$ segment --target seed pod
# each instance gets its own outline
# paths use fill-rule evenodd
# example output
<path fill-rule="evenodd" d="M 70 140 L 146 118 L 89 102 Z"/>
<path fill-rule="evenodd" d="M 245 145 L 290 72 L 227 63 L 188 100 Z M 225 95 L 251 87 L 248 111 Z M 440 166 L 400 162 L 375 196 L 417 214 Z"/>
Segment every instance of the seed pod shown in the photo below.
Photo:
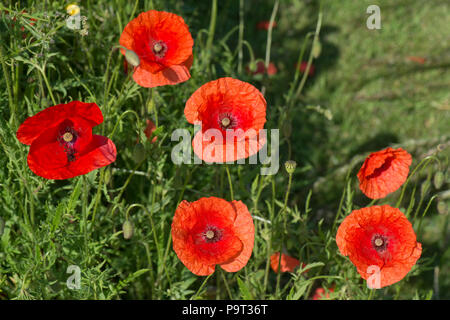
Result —
<path fill-rule="evenodd" d="M 292 160 L 289 160 L 285 162 L 285 168 L 289 175 L 293 174 L 295 170 L 296 166 L 296 162 Z"/>
<path fill-rule="evenodd" d="M 444 173 L 441 171 L 437 171 L 434 177 L 434 185 L 436 189 L 440 189 L 442 186 L 444 182 Z"/>
<path fill-rule="evenodd" d="M 446 215 L 448 212 L 448 208 L 447 203 L 443 200 L 439 199 L 437 203 L 437 209 L 438 213 L 442 215 Z"/>
<path fill-rule="evenodd" d="M 123 223 L 122 227 L 124 240 L 125 239 L 130 239 L 133 235 L 134 228 L 132 223 L 128 220 L 127 220 Z"/>
<path fill-rule="evenodd" d="M 139 163 L 145 159 L 145 148 L 143 144 L 141 143 L 137 143 L 134 148 L 133 153 L 134 162 Z"/>
<path fill-rule="evenodd" d="M 133 51 L 132 50 L 126 49 L 125 53 L 125 57 L 128 63 L 134 67 L 138 67 L 140 64 L 140 60 L 137 54 Z"/>

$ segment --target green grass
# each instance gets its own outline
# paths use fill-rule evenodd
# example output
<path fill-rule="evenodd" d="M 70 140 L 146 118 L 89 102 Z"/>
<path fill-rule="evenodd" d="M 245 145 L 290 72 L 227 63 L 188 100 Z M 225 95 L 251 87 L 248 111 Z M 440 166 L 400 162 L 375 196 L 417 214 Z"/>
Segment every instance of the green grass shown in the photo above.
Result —
<path fill-rule="evenodd" d="M 295 73 L 294 67 L 304 42 L 306 50 L 302 60 L 308 61 L 313 37 L 306 39 L 307 33 L 315 31 L 319 12 L 318 1 L 280 1 L 276 16 L 277 26 L 272 32 L 270 58 L 279 70 L 273 77 L 253 77 L 245 71 L 252 58 L 245 43 L 242 47 L 242 61 L 239 54 L 239 1 L 218 1 L 218 15 L 211 25 L 211 1 L 113 1 L 81 1 L 81 14 L 87 17 L 88 35 L 83 35 L 65 27 L 65 1 L 38 1 L 2 2 L 0 17 L 1 54 L 0 109 L 0 299 L 309 299 L 317 287 L 335 288 L 331 299 L 450 299 L 450 262 L 448 213 L 438 214 L 437 200 L 450 205 L 448 164 L 450 131 L 449 93 L 450 65 L 448 30 L 450 7 L 447 1 L 392 0 L 380 1 L 325 1 L 319 38 L 322 49 L 319 57 L 312 60 L 316 73 L 307 79 L 300 95 L 294 96 L 303 76 Z M 266 129 L 280 128 L 280 171 L 275 176 L 259 176 L 260 165 L 230 165 L 234 199 L 243 201 L 255 217 L 255 248 L 247 266 L 237 273 L 221 274 L 220 268 L 209 278 L 194 276 L 178 259 L 171 246 L 170 227 L 175 210 L 181 200 L 194 201 L 201 197 L 216 196 L 230 200 L 230 190 L 224 165 L 174 165 L 169 158 L 175 143 L 169 140 L 175 128 L 194 129 L 186 121 L 183 112 L 186 100 L 200 85 L 223 76 L 232 76 L 264 89 L 268 104 Z M 413 155 L 412 170 L 422 164 L 410 179 L 399 207 L 408 215 L 423 247 L 422 257 L 405 279 L 391 286 L 371 293 L 351 262 L 340 255 L 334 239 L 338 225 L 352 210 L 369 205 L 370 201 L 359 191 L 356 174 L 364 158 L 371 152 L 388 146 L 402 147 Z M 27 166 L 26 159 L 29 147 L 22 145 L 15 136 L 18 126 L 28 117 L 47 107 L 74 100 L 98 103 L 106 120 L 93 131 L 108 136 L 117 145 L 118 157 L 114 164 L 86 175 L 63 181 L 49 181 L 34 175 Z M 190 80 L 182 84 L 152 89 L 142 88 L 128 79 L 123 70 L 123 57 L 115 47 L 125 25 L 140 13 L 153 8 L 177 13 L 184 18 L 194 39 L 194 61 Z M 255 29 L 258 21 L 270 19 L 275 1 L 246 0 L 243 10 L 243 39 L 248 43 L 256 60 L 266 58 L 267 32 Z M 281 247 L 310 266 L 308 273 L 298 271 L 277 277 L 268 266 L 267 257 Z M 153 119 L 160 127 L 157 143 L 145 143 L 145 161 L 136 162 L 134 146 L 138 138 L 146 141 L 143 131 L 146 119 Z M 366 7 L 377 3 L 381 9 L 381 30 L 368 30 Z M 69 290 L 66 285 L 68 265 L 78 265 L 81 270 L 81 290 Z M 287 160 L 295 160 L 297 165 L 288 199 L 286 193 L 288 177 L 282 165 Z M 124 240 L 122 226 L 128 216 L 134 227 L 132 238 Z M 375 203 L 396 205 L 401 194 L 400 190 Z M 446 180 L 438 189 L 433 183 L 436 172 L 446 172 Z M 425 64 L 410 61 L 410 55 L 426 58 Z M 32 26 L 29 17 L 37 19 Z"/>

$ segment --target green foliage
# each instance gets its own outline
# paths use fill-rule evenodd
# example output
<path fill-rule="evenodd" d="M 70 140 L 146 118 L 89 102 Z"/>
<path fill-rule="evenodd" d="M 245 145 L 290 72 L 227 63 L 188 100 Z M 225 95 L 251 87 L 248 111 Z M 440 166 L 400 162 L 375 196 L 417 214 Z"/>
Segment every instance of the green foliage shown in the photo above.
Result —
<path fill-rule="evenodd" d="M 449 58 L 443 33 L 449 17 L 444 2 L 411 0 L 387 1 L 382 6 L 382 30 L 370 31 L 365 28 L 366 9 L 370 1 L 325 1 L 321 10 L 317 1 L 280 0 L 271 37 L 255 27 L 260 20 L 269 20 L 276 1 L 247 0 L 241 9 L 238 1 L 218 1 L 218 15 L 211 19 L 211 1 L 141 0 L 86 1 L 79 5 L 86 22 L 79 31 L 66 28 L 66 1 L 5 1 L 0 4 L 0 55 L 2 75 L 0 84 L 0 299 L 226 299 L 310 299 L 316 288 L 334 289 L 329 299 L 427 299 L 450 298 L 449 195 L 448 153 L 449 145 Z M 255 228 L 254 250 L 247 266 L 237 273 L 223 274 L 219 266 L 209 278 L 196 277 L 181 263 L 172 248 L 171 225 L 174 212 L 181 200 L 194 201 L 201 197 L 214 196 L 230 199 L 227 173 L 222 165 L 174 165 L 169 156 L 175 143 L 169 139 L 176 128 L 193 129 L 185 120 L 183 109 L 187 99 L 200 85 L 223 76 L 231 76 L 251 83 L 263 91 L 268 103 L 266 129 L 280 128 L 280 171 L 274 176 L 260 176 L 261 165 L 229 165 L 235 199 L 245 202 L 254 218 Z M 15 136 L 18 126 L 28 117 L 49 106 L 74 100 L 98 103 L 105 120 L 93 133 L 107 135 L 116 145 L 119 154 L 114 164 L 80 177 L 62 181 L 45 180 L 30 172 L 26 158 L 29 147 L 21 144 Z M 398 207 L 408 216 L 424 249 L 421 259 L 406 278 L 391 286 L 374 292 L 369 290 L 351 262 L 339 253 L 335 239 L 338 226 L 352 210 L 370 205 L 387 203 Z M 119 37 L 125 25 L 140 13 L 152 9 L 170 11 L 183 16 L 194 38 L 194 60 L 189 81 L 178 85 L 149 89 L 139 87 L 123 69 L 124 57 L 117 48 Z M 359 191 L 356 173 L 367 154 L 387 146 L 404 147 L 414 156 L 411 173 L 403 188 L 383 199 L 371 202 Z M 270 255 L 281 250 L 307 264 L 290 273 L 275 274 L 270 267 Z M 265 59 L 268 39 L 271 45 L 270 60 L 277 65 L 278 74 L 251 75 L 247 68 Z M 69 265 L 77 265 L 81 271 L 81 288 L 73 291 L 66 286 Z M 312 62 L 316 69 L 315 76 L 308 76 L 293 68 L 299 60 Z M 156 123 L 155 142 L 143 134 L 147 118 Z M 288 160 L 296 161 L 291 183 L 281 164 Z M 406 58 L 411 55 L 426 56 L 427 64 L 419 65 Z M 214 34 L 210 26 L 210 21 L 215 23 Z"/>

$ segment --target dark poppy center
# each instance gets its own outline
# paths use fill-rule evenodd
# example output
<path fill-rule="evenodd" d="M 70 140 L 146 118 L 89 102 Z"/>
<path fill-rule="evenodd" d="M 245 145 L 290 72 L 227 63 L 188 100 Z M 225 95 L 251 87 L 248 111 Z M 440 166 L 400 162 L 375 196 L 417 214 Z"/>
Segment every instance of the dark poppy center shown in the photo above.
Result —
<path fill-rule="evenodd" d="M 152 51 L 155 56 L 159 58 L 163 58 L 165 56 L 167 49 L 167 45 L 162 41 L 154 41 L 152 45 Z"/>
<path fill-rule="evenodd" d="M 222 237 L 222 230 L 218 229 L 217 227 L 209 226 L 203 233 L 202 235 L 206 243 L 216 242 L 219 241 Z"/>
<path fill-rule="evenodd" d="M 376 251 L 377 250 L 379 252 L 385 251 L 388 243 L 388 242 L 386 237 L 382 235 L 377 234 L 373 236 L 372 240 L 372 244 Z"/>
<path fill-rule="evenodd" d="M 60 132 L 58 138 L 58 140 L 60 144 L 63 148 L 65 153 L 66 153 L 68 161 L 70 162 L 75 160 L 75 154 L 76 152 L 74 148 L 74 145 L 78 137 L 78 136 L 76 132 L 72 127 L 68 126 L 65 126 Z"/>

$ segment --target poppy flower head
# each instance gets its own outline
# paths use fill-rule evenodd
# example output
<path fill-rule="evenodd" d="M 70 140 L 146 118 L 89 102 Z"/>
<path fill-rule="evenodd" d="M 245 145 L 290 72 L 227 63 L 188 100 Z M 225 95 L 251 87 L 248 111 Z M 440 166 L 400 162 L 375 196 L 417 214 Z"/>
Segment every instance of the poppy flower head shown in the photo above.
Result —
<path fill-rule="evenodd" d="M 296 66 L 299 70 L 302 74 L 303 73 L 306 71 L 308 63 L 304 61 L 302 61 L 299 66 L 297 63 Z M 308 73 L 309 76 L 313 76 L 315 72 L 315 66 L 312 64 L 311 63 Z"/>
<path fill-rule="evenodd" d="M 258 61 L 256 64 L 256 70 L 254 71 L 251 70 L 249 66 L 247 66 L 247 72 L 253 75 L 257 75 L 267 73 L 269 76 L 274 75 L 276 74 L 278 70 L 277 69 L 274 63 L 270 62 L 267 69 L 266 69 L 265 65 L 263 61 Z"/>
<path fill-rule="evenodd" d="M 151 120 L 147 119 L 146 122 L 147 125 L 144 131 L 144 135 L 145 134 L 147 138 L 150 138 L 152 134 L 156 129 L 156 125 Z M 152 143 L 156 142 L 157 138 L 156 136 L 152 138 Z"/>
<path fill-rule="evenodd" d="M 201 124 L 201 130 L 196 133 L 193 142 L 194 151 L 199 158 L 209 162 L 228 162 L 249 157 L 259 151 L 265 143 L 265 138 L 259 136 L 259 130 L 263 129 L 266 119 L 266 102 L 260 91 L 248 83 L 228 77 L 206 83 L 194 92 L 187 102 L 184 111 L 187 121 L 194 124 Z"/>
<path fill-rule="evenodd" d="M 281 255 L 281 264 L 280 261 L 280 254 L 281 253 L 277 252 L 273 254 L 272 254 L 270 258 L 270 262 L 272 270 L 277 273 L 278 273 L 278 267 L 280 263 L 281 268 L 281 272 L 293 272 L 299 265 L 300 267 L 300 261 L 288 255 L 284 254 Z M 306 265 L 302 263 L 302 268 Z"/>
<path fill-rule="evenodd" d="M 103 116 L 98 106 L 94 103 L 86 103 L 74 101 L 69 103 L 53 106 L 45 109 L 33 116 L 26 119 L 19 128 L 16 135 L 20 142 L 30 146 L 27 161 L 30 169 L 36 174 L 47 179 L 66 179 L 81 175 L 114 162 L 116 157 L 116 148 L 112 141 L 105 137 L 92 134 L 92 128 L 103 121 Z"/>
<path fill-rule="evenodd" d="M 197 275 L 208 275 L 214 272 L 216 265 L 220 265 L 225 271 L 235 272 L 243 268 L 247 263 L 253 249 L 254 235 L 254 227 L 252 218 L 246 206 L 240 201 L 229 202 L 219 198 L 212 197 L 208 198 L 202 198 L 194 202 L 182 201 L 176 210 L 172 225 L 173 248 L 182 263 L 192 272 Z"/>
<path fill-rule="evenodd" d="M 192 49 L 193 45 L 193 40 L 188 28 L 182 17 L 172 13 L 162 11 L 150 10 L 150 11 L 142 13 L 136 18 L 129 22 L 122 33 L 119 41 L 120 45 L 134 52 L 139 57 L 139 64 L 135 69 L 133 79 L 140 85 L 144 87 L 153 87 L 167 85 L 172 85 L 186 81 L 190 78 L 189 70 L 193 61 Z M 125 50 L 121 48 L 121 52 L 125 55 Z"/>
<path fill-rule="evenodd" d="M 326 291 L 324 288 L 320 287 L 316 289 L 312 298 L 312 300 L 319 300 L 326 299 L 330 299 L 330 293 L 333 292 L 334 292 L 334 288 L 330 288 Z"/>
<path fill-rule="evenodd" d="M 405 182 L 409 173 L 409 167 L 412 162 L 412 158 L 410 154 L 401 148 L 397 149 L 388 148 L 369 155 L 362 166 L 357 175 L 360 183 L 359 187 L 366 196 L 372 199 L 377 199 L 382 198 L 395 191 Z"/>
<path fill-rule="evenodd" d="M 375 206 L 355 210 L 348 216 L 344 220 L 337 230 L 336 241 L 341 254 L 348 257 L 356 267 L 358 272 L 364 280 L 379 280 L 378 284 L 379 288 L 388 286 L 399 281 L 404 278 L 419 258 L 422 250 L 420 243 L 416 241 L 416 236 L 411 224 L 406 217 L 399 209 L 390 207 L 389 205 Z"/>
<path fill-rule="evenodd" d="M 257 23 L 257 29 L 262 30 L 268 30 L 270 26 L 270 21 L 261 21 Z M 274 29 L 277 25 L 276 21 L 273 21 L 272 29 L 273 27 Z"/>

